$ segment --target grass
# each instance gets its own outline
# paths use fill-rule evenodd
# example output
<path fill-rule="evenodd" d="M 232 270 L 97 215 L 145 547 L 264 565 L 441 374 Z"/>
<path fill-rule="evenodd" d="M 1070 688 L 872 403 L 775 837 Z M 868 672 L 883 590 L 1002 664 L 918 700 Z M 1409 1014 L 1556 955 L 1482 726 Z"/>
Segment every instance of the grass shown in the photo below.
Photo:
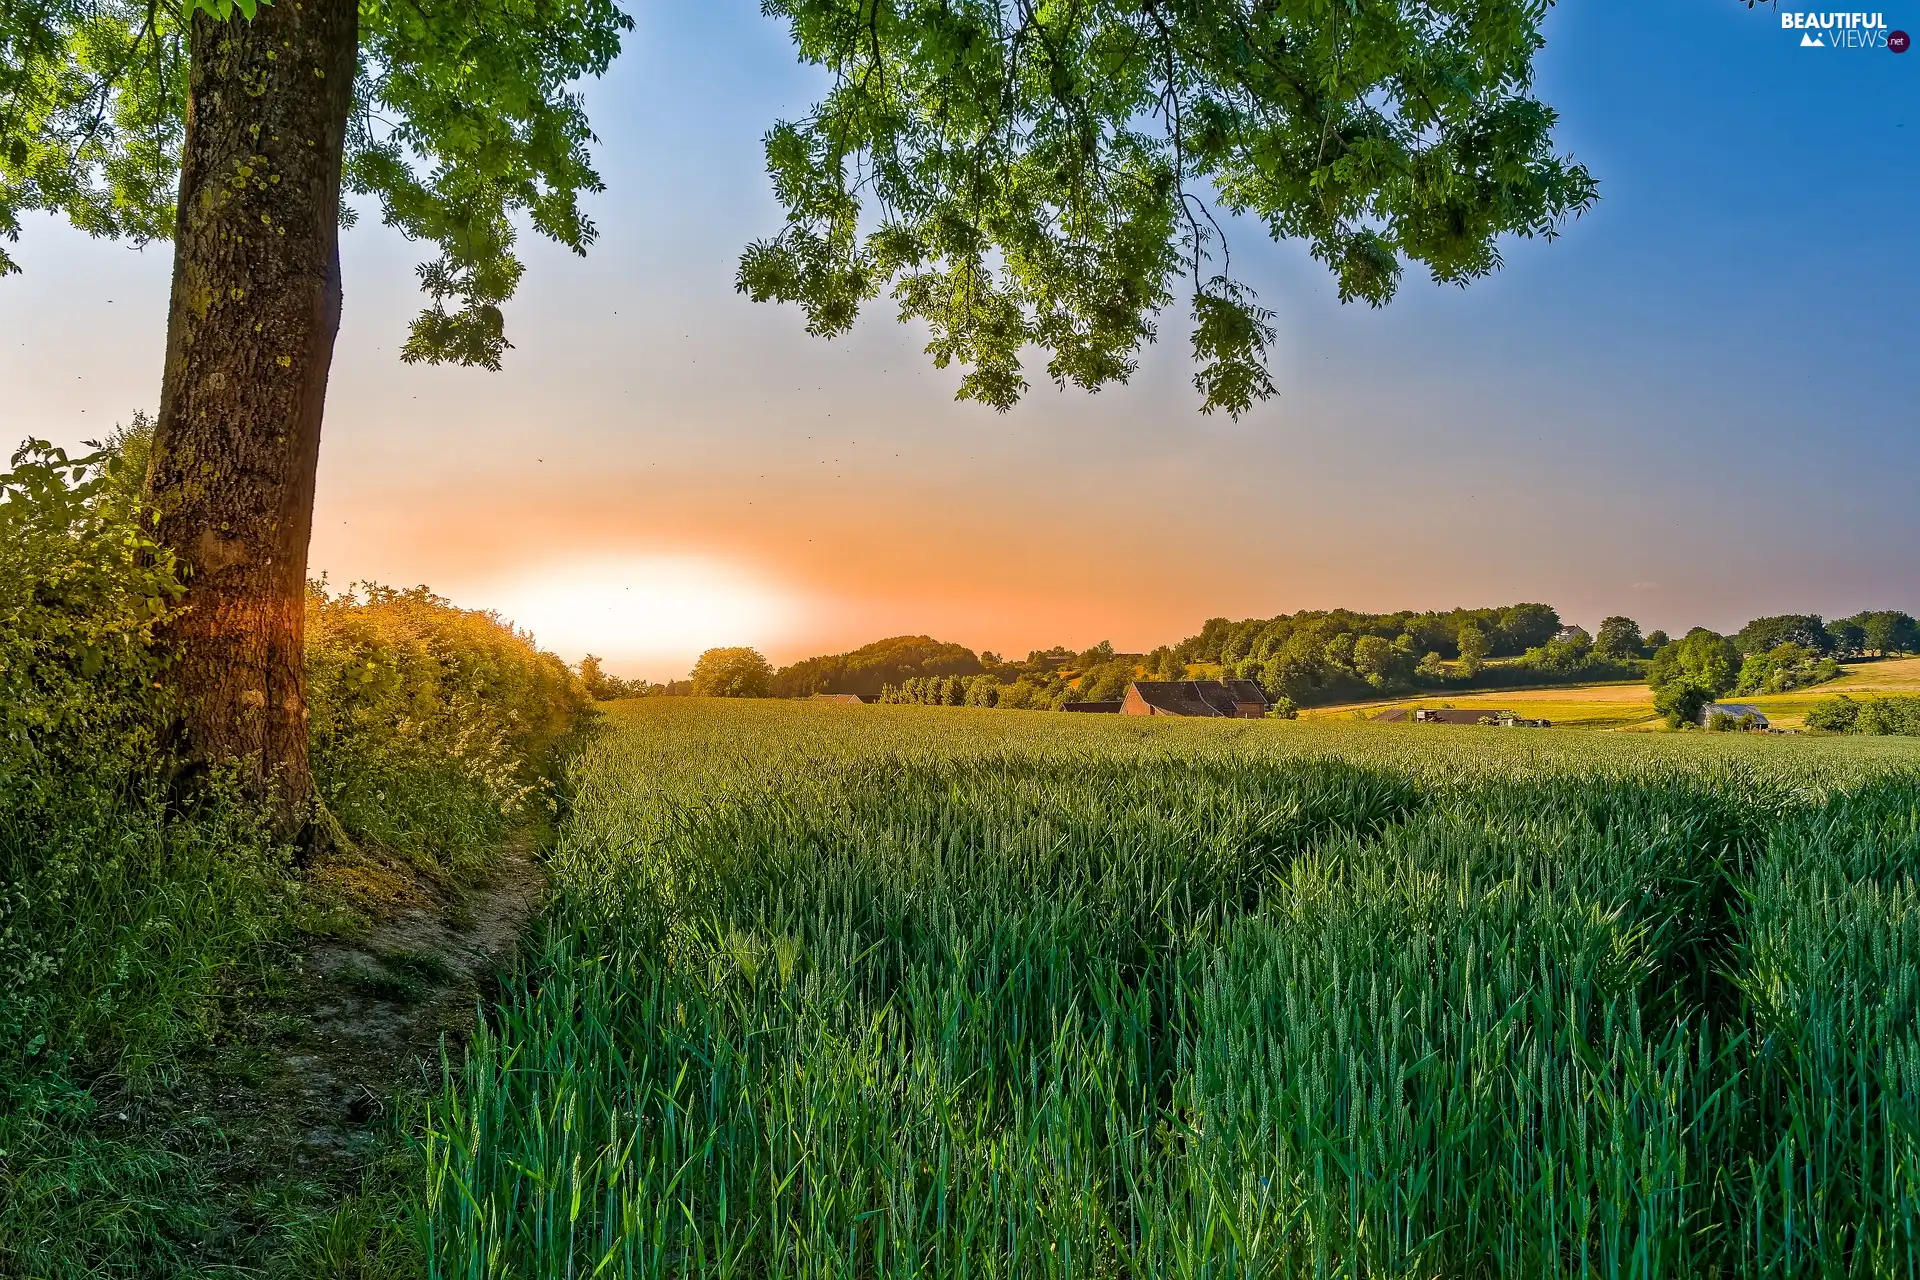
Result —
<path fill-rule="evenodd" d="M 1386 700 L 1313 709 L 1301 714 L 1314 719 L 1369 717 L 1391 708 L 1418 706 L 1479 707 L 1512 710 L 1524 717 L 1549 719 L 1557 726 L 1594 729 L 1635 730 L 1662 727 L 1652 704 L 1651 690 L 1642 682 L 1609 682 L 1528 690 L 1512 690 Z M 1809 709 L 1821 699 L 1842 693 L 1852 696 L 1920 694 L 1920 657 L 1850 664 L 1839 680 L 1786 694 L 1728 698 L 1759 707 L 1778 728 L 1800 728 Z"/>
<path fill-rule="evenodd" d="M 577 762 L 573 804 L 552 863 L 557 898 L 537 953 L 430 1109 L 424 1137 L 427 1269 L 433 1277 L 718 1276 L 1908 1276 L 1920 1263 L 1920 887 L 1920 744 L 1889 741 L 1407 730 L 1345 722 L 1217 724 L 666 699 L 615 709 L 615 729 Z"/>

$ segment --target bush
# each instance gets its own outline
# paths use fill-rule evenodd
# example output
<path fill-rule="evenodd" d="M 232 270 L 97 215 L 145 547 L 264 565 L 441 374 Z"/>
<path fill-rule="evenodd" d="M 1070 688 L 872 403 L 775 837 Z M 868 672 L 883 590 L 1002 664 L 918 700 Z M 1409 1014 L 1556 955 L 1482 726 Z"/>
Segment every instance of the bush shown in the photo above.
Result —
<path fill-rule="evenodd" d="M 1734 692 L 1748 695 L 1781 693 L 1833 680 L 1842 675 L 1842 668 L 1835 659 L 1822 656 L 1799 644 L 1788 641 L 1764 653 L 1753 653 L 1743 660 Z"/>
<path fill-rule="evenodd" d="M 1670 726 L 1675 727 L 1697 723 L 1700 713 L 1717 696 L 1711 689 L 1690 679 L 1680 678 L 1655 686 L 1653 700 L 1656 711 L 1664 716 Z"/>
<path fill-rule="evenodd" d="M 1876 735 L 1920 736 L 1920 697 L 1875 697 L 1856 701 L 1843 694 L 1818 702 L 1806 716 L 1807 727 L 1828 732 Z"/>
<path fill-rule="evenodd" d="M 542 765 L 581 719 L 590 701 L 585 687 L 562 661 L 491 614 L 457 608 L 423 588 L 402 591 L 366 584 L 337 595 L 317 583 L 309 595 L 307 659 L 314 773 L 323 798 L 348 833 L 410 857 L 420 866 L 459 872 L 483 861 L 508 826 L 544 804 Z"/>
<path fill-rule="evenodd" d="M 182 593 L 170 556 L 144 535 L 137 519 L 133 468 L 112 445 L 76 459 L 45 442 L 29 441 L 12 456 L 13 470 L 0 476 L 0 775 L 14 791 L 83 773 L 125 776 L 152 762 L 158 707 L 153 685 L 160 661 L 152 646 L 153 630 Z"/>

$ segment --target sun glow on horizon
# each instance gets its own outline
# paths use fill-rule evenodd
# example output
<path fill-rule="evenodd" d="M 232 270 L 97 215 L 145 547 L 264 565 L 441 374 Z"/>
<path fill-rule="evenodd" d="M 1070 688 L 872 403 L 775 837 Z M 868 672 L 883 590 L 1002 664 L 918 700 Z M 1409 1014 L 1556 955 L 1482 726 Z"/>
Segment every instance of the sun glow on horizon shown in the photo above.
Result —
<path fill-rule="evenodd" d="M 541 646 L 573 662 L 589 652 L 601 656 L 613 673 L 657 679 L 683 678 L 701 652 L 717 646 L 749 645 L 764 649 L 780 644 L 803 619 L 806 609 L 790 594 L 724 561 L 692 555 L 634 555 L 568 562 L 477 585 L 461 595 L 531 633 Z"/>

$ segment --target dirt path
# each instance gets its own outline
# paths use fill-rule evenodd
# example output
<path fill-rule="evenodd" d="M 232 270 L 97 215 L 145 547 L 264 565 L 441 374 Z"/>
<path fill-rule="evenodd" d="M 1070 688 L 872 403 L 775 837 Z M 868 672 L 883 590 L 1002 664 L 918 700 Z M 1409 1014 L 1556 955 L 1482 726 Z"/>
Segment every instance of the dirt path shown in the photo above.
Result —
<path fill-rule="evenodd" d="M 442 1036 L 461 1041 L 473 1026 L 476 1000 L 487 994 L 499 969 L 510 961 L 540 900 L 545 878 L 524 847 L 509 850 L 490 879 L 459 896 L 396 908 L 352 940 L 324 940 L 309 948 L 290 1012 L 274 1047 L 280 1069 L 265 1089 L 292 1128 L 293 1148 L 285 1152 L 307 1177 L 331 1178 L 359 1159 L 395 1095 L 438 1082 Z"/>
<path fill-rule="evenodd" d="M 367 1258 L 412 1258 L 398 1209 L 413 1175 L 395 1111 L 439 1085 L 442 1043 L 456 1052 L 475 1025 L 476 1004 L 494 996 L 497 974 L 510 963 L 543 896 L 544 876 L 527 841 L 503 851 L 498 866 L 485 880 L 457 891 L 423 881 L 414 873 L 367 858 L 309 872 L 318 886 L 342 889 L 362 923 L 350 936 L 312 939 L 272 992 L 251 998 L 234 1036 L 163 1090 L 107 1106 L 98 1122 L 112 1132 L 139 1133 L 167 1148 L 182 1179 L 171 1216 L 146 1228 L 164 1242 L 155 1255 L 175 1260 L 139 1273 L 217 1277 L 382 1277 L 414 1274 L 411 1263 L 382 1267 Z"/>

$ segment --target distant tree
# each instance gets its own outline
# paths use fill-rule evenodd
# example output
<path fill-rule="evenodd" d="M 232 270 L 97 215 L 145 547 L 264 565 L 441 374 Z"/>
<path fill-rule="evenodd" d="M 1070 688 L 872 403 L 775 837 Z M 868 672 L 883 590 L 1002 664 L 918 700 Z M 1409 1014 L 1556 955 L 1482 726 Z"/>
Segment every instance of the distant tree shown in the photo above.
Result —
<path fill-rule="evenodd" d="M 1266 624 L 1258 620 L 1249 620 L 1237 625 L 1221 646 L 1219 660 L 1222 664 L 1231 666 L 1240 662 L 1250 656 L 1254 645 L 1266 628 Z"/>
<path fill-rule="evenodd" d="M 1342 632 L 1326 644 L 1324 651 L 1327 661 L 1335 667 L 1355 669 L 1355 660 L 1357 641 L 1352 633 Z"/>
<path fill-rule="evenodd" d="M 1159 681 L 1170 681 L 1185 679 L 1185 666 L 1174 649 L 1167 646 L 1161 646 L 1149 653 L 1145 662 L 1148 678 Z"/>
<path fill-rule="evenodd" d="M 696 697 L 761 698 L 772 696 L 773 671 L 769 663 L 757 650 L 747 647 L 712 648 L 700 656 L 691 674 L 692 690 Z"/>
<path fill-rule="evenodd" d="M 1646 635 L 1643 645 L 1645 652 L 1649 654 L 1656 653 L 1672 641 L 1664 630 L 1656 630 Z"/>
<path fill-rule="evenodd" d="M 1390 678 L 1394 668 L 1396 659 L 1392 644 L 1379 636 L 1368 635 L 1358 638 L 1353 644 L 1353 669 L 1376 687 L 1384 685 Z"/>
<path fill-rule="evenodd" d="M 1885 735 L 1920 736 L 1920 697 L 1870 697 L 1858 702 L 1842 695 L 1818 702 L 1808 713 L 1805 724 L 1810 728 L 1833 732 Z"/>
<path fill-rule="evenodd" d="M 1742 655 L 1768 652 L 1783 644 L 1791 643 L 1824 655 L 1834 649 L 1833 641 L 1819 615 L 1783 615 L 1754 619 L 1733 637 L 1733 643 Z"/>
<path fill-rule="evenodd" d="M 600 657 L 589 654 L 582 659 L 578 669 L 581 680 L 591 697 L 598 701 L 610 701 L 634 696 L 638 696 L 629 682 L 605 673 Z"/>
<path fill-rule="evenodd" d="M 1842 733 L 1853 732 L 1859 719 L 1860 705 L 1844 694 L 1818 701 L 1806 714 L 1805 723 L 1808 728 L 1820 731 Z"/>
<path fill-rule="evenodd" d="M 1628 617 L 1616 615 L 1604 619 L 1594 642 L 1594 652 L 1604 658 L 1617 661 L 1645 656 L 1645 645 L 1638 622 Z"/>
<path fill-rule="evenodd" d="M 1564 638 L 1557 636 L 1544 644 L 1528 649 L 1521 659 L 1522 665 L 1561 675 L 1575 674 L 1589 667 L 1594 654 L 1593 640 L 1582 628 L 1571 628 Z"/>
<path fill-rule="evenodd" d="M 1125 694 L 1126 690 L 1135 678 L 1135 664 L 1131 659 L 1123 658 L 1102 663 L 1087 669 L 1081 673 L 1072 697 L 1074 701 L 1098 702 L 1120 700 Z"/>
<path fill-rule="evenodd" d="M 1821 656 L 1802 646 L 1789 642 L 1763 654 L 1746 655 L 1734 691 L 1741 694 L 1777 694 L 1839 678 L 1843 671 L 1836 659 Z"/>
<path fill-rule="evenodd" d="M 1427 652 L 1415 668 L 1415 674 L 1423 679 L 1434 681 L 1444 680 L 1449 675 L 1444 661 L 1438 652 Z"/>
<path fill-rule="evenodd" d="M 983 674 L 965 678 L 965 690 L 964 705 L 971 707 L 983 707 L 990 708 L 998 705 L 1002 686 L 993 676 Z"/>
<path fill-rule="evenodd" d="M 582 684 L 596 701 L 610 700 L 601 693 L 605 686 L 606 677 L 602 667 L 602 660 L 595 655 L 589 654 L 582 659 L 577 668 Z"/>
<path fill-rule="evenodd" d="M 1077 655 L 1077 664 L 1082 670 L 1111 661 L 1115 656 L 1115 650 L 1110 640 L 1104 640 Z"/>
<path fill-rule="evenodd" d="M 1556 610 L 1543 604 L 1520 604 L 1505 608 L 1500 612 L 1498 624 L 1498 653 L 1510 655 L 1519 654 L 1528 649 L 1543 645 L 1552 639 L 1561 629 L 1561 620 Z"/>
<path fill-rule="evenodd" d="M 1694 629 L 1681 641 L 1669 643 L 1656 653 L 1647 673 L 1656 708 L 1674 725 L 1694 722 L 1703 706 L 1735 687 L 1739 677 L 1742 656 L 1730 640 L 1706 629 Z"/>
<path fill-rule="evenodd" d="M 1833 642 L 1833 654 L 1838 657 L 1857 657 L 1863 654 L 1870 648 L 1865 627 L 1851 619 L 1827 623 L 1827 630 Z"/>
<path fill-rule="evenodd" d="M 1906 653 L 1920 651 L 1920 625 L 1907 613 L 1894 610 L 1861 612 L 1845 622 L 1859 627 L 1862 634 L 1861 649 L 1885 656 L 1894 653 Z"/>
<path fill-rule="evenodd" d="M 1476 675 L 1485 665 L 1490 643 L 1485 632 L 1475 625 L 1466 625 L 1459 630 L 1457 641 L 1459 653 L 1465 673 L 1469 676 Z"/>
<path fill-rule="evenodd" d="M 1655 710 L 1673 727 L 1697 723 L 1701 712 L 1716 697 L 1702 686 L 1690 680 L 1680 679 L 1653 688 Z"/>

